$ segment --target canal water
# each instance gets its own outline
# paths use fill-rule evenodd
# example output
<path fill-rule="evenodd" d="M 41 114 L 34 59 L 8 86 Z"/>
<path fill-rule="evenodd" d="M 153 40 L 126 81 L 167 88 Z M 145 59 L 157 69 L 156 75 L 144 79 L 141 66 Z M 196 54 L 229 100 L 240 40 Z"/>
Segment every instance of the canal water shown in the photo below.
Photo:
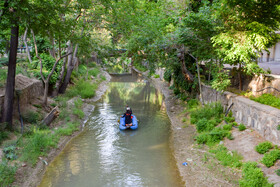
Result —
<path fill-rule="evenodd" d="M 130 186 L 183 186 L 172 152 L 169 146 L 170 134 L 170 122 L 165 110 L 163 101 L 163 97 L 149 82 L 134 76 L 114 77 L 109 84 L 109 88 L 101 100 L 95 103 L 95 109 L 81 134 L 72 140 L 61 153 L 48 167 L 41 183 L 38 187 L 75 187 Z M 118 127 L 118 121 L 120 116 L 125 110 L 125 105 L 129 105 L 138 119 L 139 127 L 136 131 L 120 131 Z"/>

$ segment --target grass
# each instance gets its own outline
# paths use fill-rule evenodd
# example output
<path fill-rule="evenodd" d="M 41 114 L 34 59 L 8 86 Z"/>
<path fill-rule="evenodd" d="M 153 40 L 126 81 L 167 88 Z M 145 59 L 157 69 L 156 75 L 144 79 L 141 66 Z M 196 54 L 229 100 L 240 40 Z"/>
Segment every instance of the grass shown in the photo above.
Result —
<path fill-rule="evenodd" d="M 21 160 L 29 163 L 33 165 L 34 166 L 37 162 L 38 157 L 41 156 L 45 156 L 47 152 L 50 148 L 55 147 L 59 139 L 55 136 L 51 132 L 50 130 L 39 130 L 35 128 L 34 129 L 33 134 L 31 135 L 23 142 L 21 143 L 24 143 L 21 158 Z"/>
<path fill-rule="evenodd" d="M 79 123 L 67 123 L 65 128 L 61 127 L 56 130 L 55 133 L 56 135 L 61 136 L 68 136 L 74 134 L 72 133 L 79 130 L 78 125 L 79 127 Z"/>
<path fill-rule="evenodd" d="M 4 140 L 8 138 L 9 134 L 7 131 L 0 131 L 0 146 Z M 0 123 L 0 125 L 1 125 L 1 124 Z"/>
<path fill-rule="evenodd" d="M 81 79 L 75 83 L 75 86 L 71 86 L 67 91 L 65 95 L 70 98 L 72 98 L 76 96 L 81 96 L 81 98 L 85 99 L 90 98 L 95 96 L 95 92 L 98 86 L 98 85 L 93 83 L 90 81 L 85 81 Z"/>
<path fill-rule="evenodd" d="M 34 124 L 38 122 L 38 121 L 42 119 L 42 117 L 39 113 L 34 111 L 29 110 L 27 111 L 26 112 L 22 114 L 23 121 L 24 121 L 28 123 Z"/>
<path fill-rule="evenodd" d="M 10 186 L 10 185 L 15 179 L 15 175 L 17 168 L 17 167 L 9 165 L 7 161 L 2 161 L 4 162 L 0 162 L 0 182 L 1 186 Z"/>
<path fill-rule="evenodd" d="M 247 127 L 243 124 L 240 124 L 238 127 L 239 131 L 244 131 L 246 128 Z"/>
<path fill-rule="evenodd" d="M 242 187 L 251 187 L 253 186 L 258 187 L 256 186 L 265 187 L 270 187 L 274 186 L 274 185 L 268 182 L 267 177 L 265 177 L 261 169 L 257 167 L 257 163 L 255 162 L 248 162 L 244 164 L 243 165 L 242 170 L 242 174 L 243 178 L 239 181 L 239 185 Z"/>
<path fill-rule="evenodd" d="M 273 147 L 272 143 L 267 141 L 268 142 L 263 142 L 258 144 L 255 148 L 256 151 L 261 154 L 265 154 L 267 152 L 271 149 L 273 148 Z"/>
<path fill-rule="evenodd" d="M 268 93 L 264 94 L 260 95 L 262 96 L 257 97 L 251 96 L 250 99 L 260 103 L 263 104 L 264 104 L 280 109 L 280 99 L 277 97 L 271 94 L 267 94 Z"/>
<path fill-rule="evenodd" d="M 261 164 L 262 162 L 265 166 L 270 167 L 274 165 L 276 161 L 280 158 L 280 150 L 276 149 L 273 150 L 272 150 L 269 152 L 265 153 L 261 161 Z"/>
<path fill-rule="evenodd" d="M 243 157 L 235 151 L 231 152 L 224 146 L 223 145 L 219 145 L 214 149 L 210 150 L 210 152 L 215 154 L 216 159 L 220 161 L 220 162 L 223 166 L 227 166 L 233 168 L 240 168 L 242 165 L 242 161 Z"/>
<path fill-rule="evenodd" d="M 90 76 L 97 77 L 97 76 L 100 72 L 101 71 L 97 68 L 93 68 L 93 69 L 88 70 L 88 75 Z"/>

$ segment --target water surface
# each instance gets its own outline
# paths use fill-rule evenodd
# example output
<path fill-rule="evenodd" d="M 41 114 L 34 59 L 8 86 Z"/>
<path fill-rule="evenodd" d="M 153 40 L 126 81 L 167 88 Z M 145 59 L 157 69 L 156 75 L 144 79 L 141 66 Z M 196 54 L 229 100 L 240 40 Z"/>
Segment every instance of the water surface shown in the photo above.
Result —
<path fill-rule="evenodd" d="M 120 82 L 111 82 L 108 90 L 101 100 L 95 103 L 96 108 L 82 133 L 71 141 L 61 153 L 48 167 L 45 175 L 39 187 L 65 187 L 118 186 L 183 186 L 176 165 L 171 149 L 169 148 L 170 128 L 170 122 L 166 113 L 163 102 L 163 97 L 148 81 L 138 81 L 133 77 L 112 79 Z M 133 112 L 137 117 L 139 121 L 139 128 L 135 131 L 120 131 L 118 128 L 118 121 L 119 117 L 124 111 L 127 104 L 132 108 Z"/>

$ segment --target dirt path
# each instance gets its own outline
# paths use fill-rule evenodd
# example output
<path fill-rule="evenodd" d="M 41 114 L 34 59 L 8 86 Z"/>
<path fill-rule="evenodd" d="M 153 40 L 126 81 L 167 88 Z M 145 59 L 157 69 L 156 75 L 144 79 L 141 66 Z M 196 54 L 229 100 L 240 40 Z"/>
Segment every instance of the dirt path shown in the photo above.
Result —
<path fill-rule="evenodd" d="M 182 116 L 182 112 L 184 108 L 181 101 L 175 98 L 173 92 L 169 89 L 169 85 L 165 82 L 153 78 L 152 81 L 156 88 L 160 90 L 165 97 L 166 110 L 171 122 L 172 126 L 172 131 L 171 146 L 174 151 L 174 156 L 176 160 L 178 168 L 182 178 L 185 183 L 185 186 L 224 186 L 238 186 L 238 180 L 240 177 L 240 172 L 236 171 L 236 172 L 224 167 L 217 164 L 217 161 L 214 160 L 208 152 L 206 147 L 199 146 L 194 143 L 194 137 L 196 133 L 194 126 L 190 125 L 186 126 L 182 121 L 182 117 L 188 117 L 186 116 Z M 187 161 L 188 165 L 186 167 L 182 164 Z"/>

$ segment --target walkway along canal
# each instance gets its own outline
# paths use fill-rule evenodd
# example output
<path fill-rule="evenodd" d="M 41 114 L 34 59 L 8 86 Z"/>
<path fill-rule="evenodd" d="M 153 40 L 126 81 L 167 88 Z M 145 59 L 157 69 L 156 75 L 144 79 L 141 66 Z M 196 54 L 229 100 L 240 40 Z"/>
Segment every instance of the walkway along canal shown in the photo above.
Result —
<path fill-rule="evenodd" d="M 184 186 L 177 169 L 176 163 L 169 145 L 170 135 L 170 122 L 165 109 L 161 93 L 154 88 L 149 82 L 133 76 L 113 77 L 109 84 L 109 88 L 101 100 L 95 103 L 95 109 L 83 132 L 71 141 L 61 153 L 48 167 L 41 183 L 39 187 L 50 186 L 57 186 L 61 187 L 66 186 L 136 186 Z M 127 104 L 132 108 L 133 112 L 137 117 L 139 121 L 139 128 L 135 131 L 120 131 L 118 127 L 118 121 L 119 117 L 125 110 Z"/>

